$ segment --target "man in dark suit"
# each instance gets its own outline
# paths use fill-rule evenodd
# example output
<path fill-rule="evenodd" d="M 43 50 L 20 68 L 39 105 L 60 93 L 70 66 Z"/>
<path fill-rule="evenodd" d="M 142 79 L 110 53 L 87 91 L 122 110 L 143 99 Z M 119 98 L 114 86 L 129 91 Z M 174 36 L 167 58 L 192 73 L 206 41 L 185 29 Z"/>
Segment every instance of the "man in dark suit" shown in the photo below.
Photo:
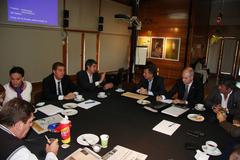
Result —
<path fill-rule="evenodd" d="M 218 113 L 219 111 L 223 111 L 227 113 L 228 114 L 233 115 L 234 113 L 235 112 L 240 110 L 240 91 L 235 85 L 235 83 L 232 77 L 222 77 L 219 82 L 218 87 L 219 88 L 215 88 L 211 94 L 207 97 L 206 101 L 206 105 L 208 108 L 212 108 L 215 113 Z"/>
<path fill-rule="evenodd" d="M 176 84 L 173 87 L 164 97 L 162 96 L 157 96 L 157 101 L 161 101 L 160 100 L 165 98 L 170 99 L 176 94 L 179 96 L 175 99 L 173 101 L 174 104 L 181 104 L 186 105 L 190 107 L 194 107 L 196 103 L 201 103 L 204 97 L 204 91 L 202 83 L 200 81 L 194 80 L 194 72 L 192 68 L 190 67 L 188 67 L 184 69 L 182 73 L 182 79 L 177 80 Z"/>
<path fill-rule="evenodd" d="M 73 92 L 77 90 L 76 87 L 71 81 L 69 77 L 70 76 L 65 75 L 65 68 L 64 64 L 60 62 L 53 63 L 52 70 L 54 72 L 47 77 L 43 79 L 43 84 L 42 82 L 43 88 L 43 99 L 48 100 L 67 100 L 74 99 L 76 96 L 75 92 L 74 94 Z"/>
<path fill-rule="evenodd" d="M 161 77 L 157 76 L 157 70 L 155 65 L 153 64 L 149 64 L 144 67 L 144 69 L 143 78 L 141 79 L 139 84 L 136 87 L 136 92 L 141 94 L 154 96 L 159 95 L 164 95 L 165 93 L 164 83 L 164 79 Z"/>
<path fill-rule="evenodd" d="M 112 83 L 104 83 L 106 73 L 102 73 L 101 76 L 98 74 L 97 69 L 97 63 L 96 61 L 92 59 L 88 59 L 85 64 L 85 70 L 79 71 L 76 76 L 77 76 L 77 81 L 78 89 L 81 91 L 94 91 L 98 89 L 102 85 L 104 90 L 110 89 L 114 86 L 113 85 Z"/>

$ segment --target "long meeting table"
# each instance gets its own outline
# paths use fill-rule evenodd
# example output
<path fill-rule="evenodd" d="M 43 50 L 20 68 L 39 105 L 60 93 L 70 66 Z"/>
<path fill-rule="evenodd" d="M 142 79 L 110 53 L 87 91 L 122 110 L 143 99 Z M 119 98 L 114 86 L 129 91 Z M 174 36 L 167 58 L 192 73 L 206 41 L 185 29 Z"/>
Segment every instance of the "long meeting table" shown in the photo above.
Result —
<path fill-rule="evenodd" d="M 101 102 L 101 104 L 90 109 L 86 110 L 79 107 L 77 109 L 79 114 L 72 116 L 68 116 L 72 123 L 71 134 L 71 140 L 70 147 L 66 149 L 61 148 L 60 134 L 47 132 L 39 135 L 31 129 L 26 138 L 27 147 L 35 154 L 37 155 L 39 159 L 44 159 L 45 151 L 44 152 L 46 141 L 44 135 L 46 135 L 50 138 L 58 138 L 60 144 L 58 158 L 61 160 L 65 158 L 80 147 L 84 147 L 77 143 L 76 138 L 82 134 L 89 133 L 95 134 L 99 136 L 102 134 L 106 134 L 110 135 L 108 148 L 102 149 L 98 154 L 102 156 L 109 151 L 113 149 L 116 145 L 120 145 L 148 155 L 147 160 L 193 160 L 196 153 L 194 150 L 186 150 L 184 146 L 186 142 L 193 142 L 198 144 L 200 151 L 202 145 L 208 140 L 212 140 L 217 143 L 221 151 L 223 151 L 227 142 L 230 138 L 228 134 L 220 127 L 216 121 L 212 121 L 214 114 L 206 112 L 201 113 L 205 118 L 204 122 L 194 122 L 187 119 L 187 113 L 199 113 L 195 110 L 191 110 L 177 118 L 160 113 L 155 113 L 145 110 L 142 105 L 136 103 L 137 100 L 121 96 L 121 94 L 114 91 L 110 91 L 107 98 L 103 99 L 97 98 L 97 93 L 81 93 L 85 99 L 93 99 Z M 169 136 L 152 130 L 154 126 L 155 126 L 164 119 L 181 124 L 181 125 L 172 136 Z M 186 134 L 186 130 L 196 130 L 204 132 L 205 136 L 197 138 Z M 55 101 L 57 102 L 45 102 L 61 107 L 66 102 Z M 43 118 L 47 116 L 38 111 L 35 115 L 36 119 Z M 148 98 L 152 101 L 154 98 Z M 210 157 L 213 159 L 216 157 Z"/>

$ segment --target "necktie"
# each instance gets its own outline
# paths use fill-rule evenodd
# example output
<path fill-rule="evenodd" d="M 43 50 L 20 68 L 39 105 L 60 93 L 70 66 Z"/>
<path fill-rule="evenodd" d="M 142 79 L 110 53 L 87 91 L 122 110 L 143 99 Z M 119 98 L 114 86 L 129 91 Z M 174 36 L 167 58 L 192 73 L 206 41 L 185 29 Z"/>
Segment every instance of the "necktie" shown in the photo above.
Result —
<path fill-rule="evenodd" d="M 151 91 L 152 85 L 152 81 L 148 81 L 148 91 Z"/>
<path fill-rule="evenodd" d="M 185 90 L 183 98 L 183 100 L 187 100 L 188 94 L 188 85 L 185 85 Z"/>
<path fill-rule="evenodd" d="M 60 86 L 61 84 L 60 83 L 62 82 L 58 81 L 58 86 L 57 87 L 58 91 L 58 95 L 62 95 L 61 89 Z"/>

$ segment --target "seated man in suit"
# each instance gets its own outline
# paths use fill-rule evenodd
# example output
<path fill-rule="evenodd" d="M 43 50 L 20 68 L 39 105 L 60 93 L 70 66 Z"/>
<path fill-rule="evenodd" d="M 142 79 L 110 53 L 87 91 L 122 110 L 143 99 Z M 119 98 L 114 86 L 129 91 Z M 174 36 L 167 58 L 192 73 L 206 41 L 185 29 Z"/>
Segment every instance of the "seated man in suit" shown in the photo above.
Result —
<path fill-rule="evenodd" d="M 176 94 L 178 94 L 178 98 L 174 99 L 173 102 L 175 104 L 182 104 L 186 105 L 190 107 L 194 107 L 196 103 L 201 103 L 204 97 L 204 91 L 203 87 L 202 82 L 198 82 L 197 80 L 194 80 L 194 72 L 192 68 L 190 67 L 188 67 L 184 69 L 182 73 L 182 79 L 177 80 L 176 84 L 173 87 L 166 95 L 166 97 L 161 96 L 157 96 L 155 100 L 159 101 L 163 98 L 171 98 Z"/>
<path fill-rule="evenodd" d="M 110 89 L 114 86 L 113 85 L 112 83 L 105 83 L 104 85 L 105 75 L 107 73 L 102 73 L 101 76 L 98 74 L 97 69 L 97 63 L 96 61 L 92 59 L 88 59 L 85 64 L 85 71 L 83 70 L 78 72 L 77 75 L 77 83 L 79 90 L 88 91 L 93 91 L 99 88 L 101 84 L 102 85 L 104 90 Z"/>
<path fill-rule="evenodd" d="M 136 92 L 141 94 L 154 96 L 159 95 L 163 95 L 165 94 L 164 81 L 162 77 L 157 76 L 157 70 L 155 65 L 153 64 L 149 64 L 144 67 L 144 69 L 143 78 L 141 79 L 139 84 L 138 84 L 136 88 Z"/>
<path fill-rule="evenodd" d="M 212 108 L 215 113 L 217 113 L 222 110 L 223 110 L 231 117 L 236 111 L 240 110 L 240 91 L 235 85 L 235 83 L 232 77 L 224 77 L 220 79 L 218 86 L 218 88 L 215 88 L 211 94 L 207 97 L 206 101 L 206 105 L 208 108 Z"/>
<path fill-rule="evenodd" d="M 43 98 L 46 100 L 68 100 L 73 99 L 77 96 L 72 92 L 76 91 L 76 87 L 71 81 L 69 77 L 70 76 L 65 75 L 65 68 L 64 64 L 60 62 L 55 62 L 52 67 L 52 71 L 53 73 L 48 76 L 49 77 L 44 78 L 42 85 L 43 85 L 43 89 L 42 90 L 43 94 Z"/>

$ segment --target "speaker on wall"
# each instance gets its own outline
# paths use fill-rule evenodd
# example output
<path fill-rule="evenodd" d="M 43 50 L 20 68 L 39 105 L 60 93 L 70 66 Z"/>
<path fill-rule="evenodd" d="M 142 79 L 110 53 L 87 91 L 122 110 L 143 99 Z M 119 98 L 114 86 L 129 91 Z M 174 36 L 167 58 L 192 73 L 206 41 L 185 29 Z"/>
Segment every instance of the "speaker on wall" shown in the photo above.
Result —
<path fill-rule="evenodd" d="M 64 10 L 63 13 L 63 28 L 65 28 L 69 27 L 69 10 Z"/>
<path fill-rule="evenodd" d="M 104 25 L 100 24 L 98 26 L 98 31 L 103 31 L 103 26 Z"/>
<path fill-rule="evenodd" d="M 104 22 L 104 17 L 100 16 L 99 15 L 98 22 L 98 23 L 103 24 Z"/>
<path fill-rule="evenodd" d="M 69 20 L 68 19 L 64 19 L 63 22 L 63 27 L 65 28 L 69 27 Z"/>
<path fill-rule="evenodd" d="M 98 31 L 103 31 L 103 29 L 104 17 L 100 16 L 98 18 Z"/>
<path fill-rule="evenodd" d="M 69 10 L 64 10 L 63 13 L 63 17 L 65 18 L 69 18 Z"/>

